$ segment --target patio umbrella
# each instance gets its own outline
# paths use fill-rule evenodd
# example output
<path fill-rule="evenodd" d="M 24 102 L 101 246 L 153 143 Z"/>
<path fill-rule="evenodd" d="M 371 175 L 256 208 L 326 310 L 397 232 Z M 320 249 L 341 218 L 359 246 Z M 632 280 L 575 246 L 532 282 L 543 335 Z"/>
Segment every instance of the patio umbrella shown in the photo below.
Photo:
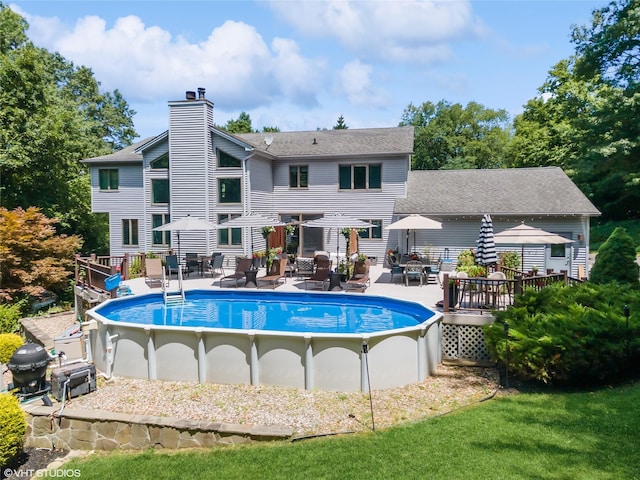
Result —
<path fill-rule="evenodd" d="M 495 245 L 492 220 L 489 214 L 485 214 L 483 217 L 480 230 L 479 237 L 477 241 L 476 262 L 477 264 L 485 266 L 497 263 L 498 259 Z"/>
<path fill-rule="evenodd" d="M 525 225 L 524 222 L 520 225 L 516 226 L 495 234 L 494 239 L 495 243 L 504 244 L 517 244 L 521 245 L 521 253 L 522 271 L 524 271 L 524 244 L 560 244 L 573 243 L 573 240 L 568 239 L 559 235 L 548 232 L 541 229 Z"/>
<path fill-rule="evenodd" d="M 304 227 L 325 228 L 336 228 L 336 240 L 337 244 L 336 249 L 336 258 L 339 259 L 339 240 L 338 231 L 343 228 L 366 228 L 373 227 L 376 225 L 354 218 L 340 214 L 329 214 L 317 219 L 308 221 L 302 224 Z"/>
<path fill-rule="evenodd" d="M 224 223 L 224 227 L 249 227 L 250 231 L 251 245 L 251 253 L 253 253 L 253 240 L 252 229 L 253 227 L 280 226 L 284 226 L 285 224 L 279 220 L 256 213 L 250 213 L 235 218 Z"/>
<path fill-rule="evenodd" d="M 179 219 L 154 228 L 152 229 L 155 231 L 173 231 L 177 233 L 178 247 L 178 258 L 180 258 L 180 232 L 191 231 L 203 231 L 216 229 L 218 226 L 210 222 L 196 217 L 191 217 L 189 213 L 188 215 Z"/>
<path fill-rule="evenodd" d="M 407 252 L 409 251 L 408 236 L 409 231 L 413 229 L 414 237 L 414 249 L 416 243 L 415 230 L 438 229 L 442 229 L 442 224 L 439 222 L 418 214 L 411 214 L 391 224 L 384 228 L 390 230 L 407 230 Z"/>

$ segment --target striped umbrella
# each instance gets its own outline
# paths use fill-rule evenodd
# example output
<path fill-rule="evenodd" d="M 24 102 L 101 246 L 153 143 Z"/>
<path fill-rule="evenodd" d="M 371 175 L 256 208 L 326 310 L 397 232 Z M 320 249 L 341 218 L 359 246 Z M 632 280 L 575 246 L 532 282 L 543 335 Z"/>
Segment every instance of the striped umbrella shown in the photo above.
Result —
<path fill-rule="evenodd" d="M 492 220 L 489 214 L 485 214 L 483 217 L 479 237 L 477 241 L 476 263 L 485 266 L 497 263 L 498 259 L 495 244 L 493 230 Z"/>

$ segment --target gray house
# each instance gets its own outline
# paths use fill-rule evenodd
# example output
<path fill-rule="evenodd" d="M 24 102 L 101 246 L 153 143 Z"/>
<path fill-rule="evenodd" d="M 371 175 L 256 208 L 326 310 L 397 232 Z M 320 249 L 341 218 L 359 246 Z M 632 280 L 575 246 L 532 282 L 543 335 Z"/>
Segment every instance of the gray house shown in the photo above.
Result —
<path fill-rule="evenodd" d="M 261 213 L 295 225 L 295 232 L 288 239 L 289 252 L 307 257 L 317 250 L 335 251 L 338 241 L 341 253 L 345 251 L 344 238 L 334 229 L 303 228 L 301 223 L 329 214 L 340 213 L 369 222 L 376 226 L 360 232 L 360 252 L 382 259 L 389 248 L 428 248 L 438 256 L 457 255 L 456 251 L 474 246 L 483 213 L 493 214 L 495 232 L 522 220 L 577 240 L 565 252 L 570 263 L 561 267 L 577 271 L 577 264 L 586 264 L 589 218 L 599 213 L 562 171 L 556 168 L 502 170 L 410 171 L 414 135 L 412 127 L 262 133 L 233 135 L 214 127 L 214 104 L 205 98 L 204 88 L 197 92 L 187 92 L 185 100 L 169 101 L 169 127 L 167 131 L 110 155 L 84 160 L 91 167 L 92 211 L 109 213 L 111 255 L 165 250 L 176 246 L 176 233 L 153 231 L 156 227 L 188 215 L 204 219 L 220 227 L 209 231 L 180 232 L 181 251 L 203 254 L 220 251 L 231 257 L 264 248 L 264 240 L 257 229 L 224 227 L 225 222 L 242 214 Z M 443 230 L 415 231 L 416 243 L 407 244 L 406 233 L 384 229 L 393 221 L 408 213 L 420 213 L 443 222 Z M 541 267 L 555 268 L 555 256 L 546 257 L 544 246 L 531 253 L 532 262 Z"/>
<path fill-rule="evenodd" d="M 300 223 L 334 213 L 340 213 L 367 221 L 376 226 L 360 232 L 360 250 L 368 255 L 382 257 L 386 251 L 388 234 L 382 227 L 391 222 L 395 199 L 406 195 L 407 178 L 413 146 L 413 131 L 412 127 L 232 135 L 213 126 L 213 103 L 206 99 L 204 89 L 200 89 L 197 99 L 194 92 L 188 92 L 185 100 L 169 102 L 169 130 L 156 137 L 144 140 L 115 154 L 84 160 L 91 167 L 92 211 L 109 213 L 111 255 L 164 250 L 176 245 L 176 233 L 156 232 L 153 228 L 188 215 L 205 219 L 220 226 L 214 231 L 180 232 L 181 251 L 207 254 L 215 250 L 224 252 L 228 258 L 265 247 L 259 229 L 225 228 L 224 222 L 246 213 L 259 213 L 296 223 L 296 230 L 288 242 L 289 248 L 301 255 L 307 256 L 318 250 L 335 251 L 339 241 L 341 253 L 345 251 L 344 238 L 334 229 L 301 228 Z"/>
<path fill-rule="evenodd" d="M 455 259 L 460 250 L 474 247 L 479 234 L 482 216 L 486 213 L 491 215 L 495 233 L 523 223 L 560 235 L 574 241 L 570 244 L 544 245 L 524 245 L 525 270 L 537 266 L 541 269 L 566 270 L 576 277 L 580 269 L 588 272 L 588 251 L 590 218 L 601 214 L 560 168 L 555 167 L 510 169 L 414 171 L 409 173 L 407 195 L 396 200 L 394 213 L 400 217 L 412 213 L 418 213 L 442 222 L 442 229 L 416 231 L 416 250 L 428 249 L 440 256 Z M 521 245 L 497 245 L 498 251 L 515 250 L 521 252 Z M 390 240 L 405 249 L 407 244 L 402 234 Z M 414 245 L 412 232 L 409 246 Z"/>

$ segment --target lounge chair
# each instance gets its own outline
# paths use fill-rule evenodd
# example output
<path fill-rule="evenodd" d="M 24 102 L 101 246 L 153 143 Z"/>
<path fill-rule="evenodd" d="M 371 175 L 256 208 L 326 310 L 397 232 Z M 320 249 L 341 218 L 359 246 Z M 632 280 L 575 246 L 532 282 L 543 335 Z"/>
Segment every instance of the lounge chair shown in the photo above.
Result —
<path fill-rule="evenodd" d="M 257 287 L 259 288 L 263 286 L 273 286 L 274 289 L 279 285 L 281 281 L 286 283 L 286 270 L 288 259 L 277 258 L 274 259 L 271 271 L 268 275 L 261 277 L 257 278 Z"/>
<path fill-rule="evenodd" d="M 328 287 L 330 269 L 331 267 L 331 262 L 328 258 L 326 259 L 318 259 L 316 265 L 316 269 L 312 276 L 304 280 L 305 290 L 307 290 L 310 284 L 314 288 L 320 287 L 323 290 L 325 290 L 325 283 Z"/>
<path fill-rule="evenodd" d="M 148 286 L 152 288 L 155 287 L 162 287 L 163 285 L 164 279 L 162 261 L 160 258 L 146 258 L 145 261 L 145 281 Z"/>
<path fill-rule="evenodd" d="M 356 290 L 362 292 L 364 292 L 368 286 L 370 281 L 369 276 L 371 261 L 368 259 L 364 261 L 360 260 L 355 262 L 354 267 L 354 271 L 350 279 L 345 282 L 345 290 Z"/>
<path fill-rule="evenodd" d="M 220 279 L 220 285 L 222 288 L 223 281 L 229 280 L 233 280 L 237 289 L 240 280 L 245 280 L 245 272 L 251 269 L 254 261 L 250 258 L 239 258 L 237 262 L 235 272 L 229 275 L 225 276 Z"/>

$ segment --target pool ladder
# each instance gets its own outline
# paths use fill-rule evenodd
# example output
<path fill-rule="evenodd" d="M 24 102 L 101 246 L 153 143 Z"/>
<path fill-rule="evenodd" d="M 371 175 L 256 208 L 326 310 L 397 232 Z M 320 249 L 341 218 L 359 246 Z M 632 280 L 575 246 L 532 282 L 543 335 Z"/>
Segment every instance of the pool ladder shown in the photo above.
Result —
<path fill-rule="evenodd" d="M 178 291 L 169 291 L 170 278 L 167 282 L 164 277 L 164 270 L 163 273 L 163 278 L 162 287 L 164 300 L 165 304 L 171 304 L 184 303 L 185 299 L 185 295 L 183 283 L 182 272 L 180 268 L 177 271 L 178 280 L 178 284 L 179 288 Z"/>

